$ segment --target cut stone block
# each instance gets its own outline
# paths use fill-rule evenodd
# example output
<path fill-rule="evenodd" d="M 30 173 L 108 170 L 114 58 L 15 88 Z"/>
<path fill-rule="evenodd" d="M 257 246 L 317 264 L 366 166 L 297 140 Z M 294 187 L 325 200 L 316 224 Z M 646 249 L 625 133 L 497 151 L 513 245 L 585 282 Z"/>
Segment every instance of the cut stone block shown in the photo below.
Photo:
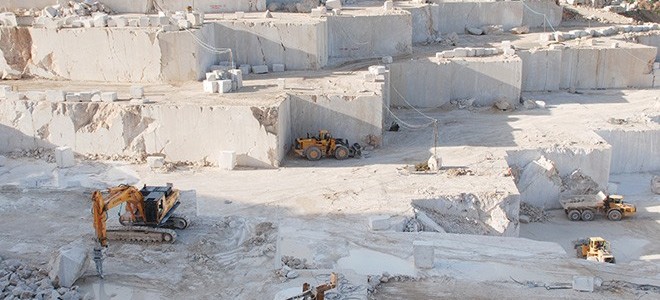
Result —
<path fill-rule="evenodd" d="M 69 147 L 65 146 L 61 147 L 59 147 L 55 149 L 55 155 L 56 163 L 59 168 L 68 168 L 74 166 L 75 162 L 73 150 Z"/>
<path fill-rule="evenodd" d="M 51 18 L 58 16 L 58 10 L 60 6 L 61 5 L 55 5 L 51 6 L 47 6 L 43 9 L 43 13 L 46 17 Z"/>
<path fill-rule="evenodd" d="M 170 19 L 166 16 L 158 16 L 156 19 L 156 25 L 154 26 L 161 26 L 170 25 Z"/>
<path fill-rule="evenodd" d="M 505 49 L 504 48 L 503 54 L 504 52 L 504 55 L 510 56 L 515 55 L 515 49 L 509 48 Z"/>
<path fill-rule="evenodd" d="M 0 155 L 0 167 L 2 167 L 6 165 L 7 159 L 5 156 Z"/>
<path fill-rule="evenodd" d="M 325 4 L 325 7 L 329 9 L 341 9 L 342 7 L 341 0 L 327 0 Z"/>
<path fill-rule="evenodd" d="M 341 9 L 337 8 L 333 9 L 332 10 L 332 15 L 337 16 L 341 15 Z"/>
<path fill-rule="evenodd" d="M 131 97 L 132 99 L 136 99 L 143 98 L 144 96 L 144 88 L 141 86 L 131 86 L 130 91 Z"/>
<path fill-rule="evenodd" d="M 126 27 L 128 24 L 127 19 L 121 16 L 117 16 L 119 17 L 113 17 L 113 19 L 116 23 L 116 26 L 120 28 L 122 27 Z"/>
<path fill-rule="evenodd" d="M 284 72 L 285 70 L 285 65 L 283 64 L 273 64 L 272 67 L 272 71 L 275 72 Z"/>
<path fill-rule="evenodd" d="M 12 90 L 11 86 L 4 85 L 0 85 L 0 98 L 5 98 L 7 97 L 7 93 L 12 92 Z"/>
<path fill-rule="evenodd" d="M 572 285 L 573 289 L 577 291 L 588 292 L 593 292 L 594 288 L 594 277 L 590 276 L 573 276 L 573 280 Z"/>
<path fill-rule="evenodd" d="M 46 100 L 46 93 L 44 92 L 34 91 L 30 91 L 25 93 L 28 100 L 37 101 L 42 101 Z"/>
<path fill-rule="evenodd" d="M 443 233 L 446 233 L 446 231 L 425 213 L 421 210 L 416 212 L 416 218 L 421 224 L 424 227 L 424 231 L 431 231 Z"/>
<path fill-rule="evenodd" d="M 380 215 L 382 216 L 372 216 L 368 218 L 369 226 L 370 230 L 375 231 L 380 231 L 389 229 L 390 225 L 390 216 L 384 216 Z"/>
<path fill-rule="evenodd" d="M 231 69 L 233 70 L 229 70 L 229 73 L 232 81 L 233 89 L 239 89 L 243 87 L 243 78 L 242 71 L 239 69 Z"/>
<path fill-rule="evenodd" d="M 146 161 L 150 168 L 154 169 L 163 167 L 165 163 L 165 158 L 161 156 L 147 156 Z"/>
<path fill-rule="evenodd" d="M 235 151 L 221 151 L 219 156 L 218 163 L 219 168 L 223 169 L 224 170 L 232 170 L 235 168 L 236 164 L 236 155 Z"/>
<path fill-rule="evenodd" d="M 452 51 L 454 52 L 454 57 L 467 57 L 468 55 L 468 50 L 465 48 L 456 48 Z"/>
<path fill-rule="evenodd" d="M 115 102 L 117 99 L 117 93 L 115 92 L 103 92 L 105 93 L 101 93 L 101 100 L 104 102 Z"/>
<path fill-rule="evenodd" d="M 370 66 L 368 69 L 371 74 L 378 75 L 384 74 L 386 71 L 386 67 L 384 66 Z"/>
<path fill-rule="evenodd" d="M 652 191 L 656 194 L 660 194 L 660 176 L 654 176 L 651 181 L 651 187 Z"/>
<path fill-rule="evenodd" d="M 204 80 L 203 82 L 203 86 L 204 92 L 209 93 L 218 93 L 219 89 L 219 85 L 217 80 Z"/>
<path fill-rule="evenodd" d="M 384 10 L 388 11 L 393 9 L 394 6 L 393 1 L 389 0 L 387 1 L 385 1 L 383 6 Z"/>
<path fill-rule="evenodd" d="M 188 29 L 193 26 L 192 25 L 190 21 L 184 19 L 178 20 L 177 24 L 180 29 Z"/>
<path fill-rule="evenodd" d="M 227 93 L 231 92 L 232 88 L 232 80 L 219 80 L 221 81 L 217 81 L 219 86 L 218 87 L 219 93 Z"/>
<path fill-rule="evenodd" d="M 382 62 L 385 64 L 389 64 L 393 63 L 393 58 L 390 56 L 386 56 L 382 58 Z"/>
<path fill-rule="evenodd" d="M 94 26 L 94 20 L 92 19 L 85 19 L 81 20 L 81 21 L 84 28 L 93 28 Z"/>
<path fill-rule="evenodd" d="M 429 269 L 434 267 L 434 246 L 432 242 L 420 241 L 413 241 L 413 249 L 414 263 L 417 268 L 422 268 Z"/>
<path fill-rule="evenodd" d="M 327 14 L 327 10 L 326 7 L 316 7 L 318 8 L 313 8 L 311 11 L 311 16 L 314 17 L 321 17 L 326 15 Z"/>
<path fill-rule="evenodd" d="M 91 102 L 93 94 L 94 93 L 86 92 L 79 92 L 81 93 L 76 93 L 80 98 L 80 102 Z"/>
<path fill-rule="evenodd" d="M 251 67 L 249 64 L 243 64 L 241 65 L 240 65 L 239 69 L 241 70 L 243 75 L 246 75 L 250 73 Z"/>
<path fill-rule="evenodd" d="M 284 78 L 279 78 L 277 79 L 278 87 L 278 88 L 282 90 L 286 89 L 286 79 Z"/>
<path fill-rule="evenodd" d="M 254 65 L 256 66 L 252 66 L 252 72 L 256 74 L 261 74 L 268 73 L 268 66 L 266 65 Z"/>
<path fill-rule="evenodd" d="M 235 11 L 235 16 L 237 19 L 241 19 L 244 18 L 244 12 L 242 11 L 237 11 L 236 13 Z"/>
<path fill-rule="evenodd" d="M 221 78 L 218 78 L 217 74 L 214 72 L 207 72 L 206 75 L 206 80 L 211 81 L 219 80 Z"/>
<path fill-rule="evenodd" d="M 203 16 L 198 12 L 192 12 L 194 13 L 189 13 L 186 15 L 186 19 L 190 22 L 192 26 L 201 26 L 203 23 Z"/>
<path fill-rule="evenodd" d="M 102 101 L 101 94 L 99 93 L 94 93 L 93 95 L 92 93 L 91 101 L 94 102 L 100 102 Z"/>
<path fill-rule="evenodd" d="M 141 27 L 149 27 L 150 25 L 150 21 L 149 17 L 145 16 L 141 17 L 140 16 L 138 26 Z"/>
<path fill-rule="evenodd" d="M 68 102 L 81 102 L 81 98 L 79 94 L 77 93 L 67 93 L 65 97 L 65 101 Z"/>
<path fill-rule="evenodd" d="M 57 285 L 68 288 L 74 285 L 77 279 L 81 277 L 86 271 L 90 261 L 89 256 L 89 248 L 81 241 L 79 240 L 60 248 L 55 256 L 51 258 L 49 263 L 51 270 L 49 273 L 49 277 L 52 282 Z"/>
<path fill-rule="evenodd" d="M 176 25 L 163 25 L 162 28 L 163 31 L 166 32 L 171 32 L 178 31 L 181 29 Z"/>
<path fill-rule="evenodd" d="M 10 27 L 17 27 L 18 25 L 17 19 L 15 14 L 11 12 L 3 12 L 5 13 L 0 13 L 0 25 Z"/>
<path fill-rule="evenodd" d="M 106 14 L 98 14 L 93 17 L 94 27 L 106 27 L 108 22 L 108 15 Z"/>
<path fill-rule="evenodd" d="M 371 73 L 368 73 L 364 74 L 364 80 L 367 82 L 375 82 L 376 80 L 377 75 Z"/>
<path fill-rule="evenodd" d="M 107 21 L 107 27 L 117 27 L 117 23 L 115 19 L 109 18 Z"/>

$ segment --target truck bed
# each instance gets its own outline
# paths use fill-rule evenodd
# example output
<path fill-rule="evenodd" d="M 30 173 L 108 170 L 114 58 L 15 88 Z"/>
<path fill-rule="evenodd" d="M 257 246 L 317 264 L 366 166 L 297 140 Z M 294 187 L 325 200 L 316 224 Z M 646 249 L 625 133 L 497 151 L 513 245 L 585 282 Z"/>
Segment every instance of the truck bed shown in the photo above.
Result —
<path fill-rule="evenodd" d="M 606 197 L 604 193 L 600 192 L 597 194 L 564 196 L 560 198 L 560 203 L 564 209 L 580 208 L 587 207 L 595 207 L 603 205 L 603 202 Z"/>

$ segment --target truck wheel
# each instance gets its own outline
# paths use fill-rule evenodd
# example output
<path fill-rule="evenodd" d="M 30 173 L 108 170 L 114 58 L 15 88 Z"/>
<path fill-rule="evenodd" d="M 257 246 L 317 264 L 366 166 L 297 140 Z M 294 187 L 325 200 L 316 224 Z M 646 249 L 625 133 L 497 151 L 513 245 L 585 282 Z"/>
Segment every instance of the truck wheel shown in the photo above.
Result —
<path fill-rule="evenodd" d="M 581 219 L 581 215 L 579 211 L 577 210 L 572 210 L 568 212 L 568 216 L 569 220 L 574 221 L 579 221 Z"/>
<path fill-rule="evenodd" d="M 347 147 L 343 146 L 338 146 L 335 148 L 334 155 L 337 160 L 343 160 L 348 158 L 349 156 L 349 151 Z"/>
<path fill-rule="evenodd" d="M 621 220 L 622 216 L 622 214 L 619 210 L 613 209 L 608 212 L 608 216 L 609 220 L 613 221 L 617 221 Z"/>
<path fill-rule="evenodd" d="M 305 150 L 305 156 L 308 160 L 312 161 L 316 161 L 320 159 L 322 156 L 322 154 L 319 148 L 315 146 L 311 146 Z"/>
<path fill-rule="evenodd" d="M 581 215 L 582 219 L 582 220 L 587 221 L 592 221 L 594 218 L 594 213 L 590 210 L 586 209 L 588 210 L 584 210 Z"/>

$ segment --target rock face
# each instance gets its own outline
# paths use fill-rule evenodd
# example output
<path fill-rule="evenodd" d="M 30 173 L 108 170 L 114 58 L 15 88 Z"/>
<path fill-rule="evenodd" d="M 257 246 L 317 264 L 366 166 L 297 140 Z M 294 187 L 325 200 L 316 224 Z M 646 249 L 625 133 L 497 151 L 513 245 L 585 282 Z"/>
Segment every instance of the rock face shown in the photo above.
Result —
<path fill-rule="evenodd" d="M 51 270 L 48 275 L 54 284 L 64 287 L 71 287 L 75 282 L 79 278 L 83 275 L 89 265 L 89 254 L 88 247 L 81 241 L 76 241 L 60 248 L 50 262 Z"/>

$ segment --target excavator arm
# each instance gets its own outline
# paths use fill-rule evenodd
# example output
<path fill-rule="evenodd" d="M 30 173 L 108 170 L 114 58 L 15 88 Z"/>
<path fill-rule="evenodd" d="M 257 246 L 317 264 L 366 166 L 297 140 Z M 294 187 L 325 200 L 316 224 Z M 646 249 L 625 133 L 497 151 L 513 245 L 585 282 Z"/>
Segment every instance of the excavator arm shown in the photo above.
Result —
<path fill-rule="evenodd" d="M 140 191 L 134 187 L 126 185 L 121 185 L 119 186 L 108 189 L 108 197 L 105 199 L 100 191 L 95 191 L 92 196 L 93 205 L 92 206 L 92 212 L 94 220 L 94 226 L 96 233 L 97 239 L 102 247 L 107 247 L 107 229 L 106 225 L 107 219 L 107 211 L 123 203 L 127 203 L 127 207 L 126 211 L 130 213 L 130 217 L 133 222 L 136 218 L 135 213 L 137 212 L 140 217 L 144 218 L 144 214 L 143 197 Z"/>

